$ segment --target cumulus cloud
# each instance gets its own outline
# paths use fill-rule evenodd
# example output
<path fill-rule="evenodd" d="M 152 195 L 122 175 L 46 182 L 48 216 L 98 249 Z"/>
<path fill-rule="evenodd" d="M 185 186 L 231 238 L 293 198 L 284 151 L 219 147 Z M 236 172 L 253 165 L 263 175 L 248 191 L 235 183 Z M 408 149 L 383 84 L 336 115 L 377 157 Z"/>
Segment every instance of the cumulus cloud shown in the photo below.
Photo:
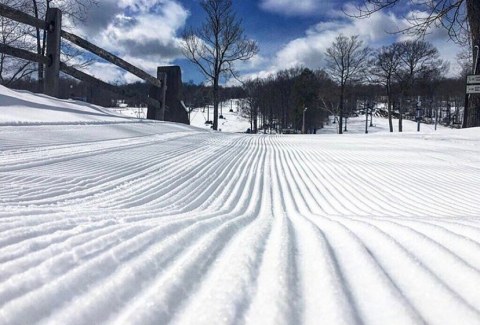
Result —
<path fill-rule="evenodd" d="M 89 74 L 90 74 L 96 78 L 100 79 L 113 84 L 122 84 L 125 80 L 125 73 L 120 69 L 111 64 L 102 62 L 94 62 L 86 68 Z"/>
<path fill-rule="evenodd" d="M 89 12 L 89 16 L 85 24 L 79 28 L 79 32 L 96 44 L 116 54 L 130 62 L 154 74 L 157 66 L 169 64 L 181 56 L 180 46 L 181 42 L 177 35 L 179 30 L 183 28 L 190 13 L 179 3 L 173 0 L 103 0 Z M 109 71 L 101 78 L 107 81 L 112 81 L 112 78 L 118 78 L 118 74 Z M 120 73 L 122 81 L 131 81 L 136 79 L 126 73 Z"/>
<path fill-rule="evenodd" d="M 332 12 L 329 20 L 310 27 L 303 36 L 290 41 L 279 50 L 271 60 L 258 71 L 252 71 L 244 76 L 245 79 L 268 76 L 280 70 L 298 66 L 304 66 L 313 69 L 323 68 L 325 66 L 324 55 L 326 50 L 340 33 L 348 36 L 357 35 L 369 46 L 375 48 L 401 40 L 415 37 L 394 33 L 407 27 L 409 22 L 391 12 L 378 12 L 365 19 L 348 18 L 338 12 Z M 458 47 L 448 40 L 448 36 L 445 30 L 438 28 L 431 30 L 425 39 L 431 42 L 438 48 L 442 58 L 450 62 L 451 69 L 449 74 L 453 77 L 459 70 L 455 55 L 460 51 Z"/>

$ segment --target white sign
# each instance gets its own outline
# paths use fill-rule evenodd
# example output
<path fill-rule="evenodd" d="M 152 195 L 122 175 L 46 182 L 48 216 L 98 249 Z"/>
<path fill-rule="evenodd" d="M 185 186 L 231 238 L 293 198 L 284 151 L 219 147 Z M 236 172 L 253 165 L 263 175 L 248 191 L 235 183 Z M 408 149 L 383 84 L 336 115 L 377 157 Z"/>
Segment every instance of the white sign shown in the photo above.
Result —
<path fill-rule="evenodd" d="M 480 84 L 480 75 L 468 75 L 467 78 L 467 83 L 468 85 L 475 84 Z"/>
<path fill-rule="evenodd" d="M 466 90 L 467 94 L 480 94 L 480 85 L 467 85 L 467 89 Z"/>

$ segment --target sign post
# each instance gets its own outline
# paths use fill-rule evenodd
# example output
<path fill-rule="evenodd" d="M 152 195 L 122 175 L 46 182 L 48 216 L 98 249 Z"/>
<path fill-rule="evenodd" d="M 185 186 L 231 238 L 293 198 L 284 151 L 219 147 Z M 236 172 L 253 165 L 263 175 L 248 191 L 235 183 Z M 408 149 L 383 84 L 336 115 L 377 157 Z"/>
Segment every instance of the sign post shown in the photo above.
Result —
<path fill-rule="evenodd" d="M 480 84 L 476 85 L 467 85 L 467 93 L 468 95 L 473 94 L 480 94 Z"/>
<path fill-rule="evenodd" d="M 480 75 L 474 74 L 473 75 L 469 75 L 467 76 L 466 85 L 466 94 L 465 98 L 464 115 L 463 126 L 461 127 L 466 128 L 468 125 L 467 121 L 468 119 L 468 108 L 470 97 L 473 94 L 480 94 Z"/>
<path fill-rule="evenodd" d="M 467 78 L 467 85 L 480 84 L 480 75 L 468 75 Z"/>

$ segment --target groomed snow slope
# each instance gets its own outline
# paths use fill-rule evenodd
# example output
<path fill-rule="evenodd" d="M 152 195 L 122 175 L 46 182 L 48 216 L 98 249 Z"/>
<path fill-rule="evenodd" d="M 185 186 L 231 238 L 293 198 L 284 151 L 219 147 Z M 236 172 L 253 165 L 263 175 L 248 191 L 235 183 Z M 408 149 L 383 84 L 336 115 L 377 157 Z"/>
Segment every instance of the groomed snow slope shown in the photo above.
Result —
<path fill-rule="evenodd" d="M 169 324 L 480 324 L 480 131 L 476 129 L 435 134 L 373 135 L 262 136 L 216 133 L 170 123 L 137 122 L 100 124 L 103 117 L 96 117 L 96 124 L 29 125 L 0 127 L 0 324 Z"/>
<path fill-rule="evenodd" d="M 33 124 L 70 124 L 75 123 L 79 124 L 94 123 L 98 123 L 102 124 L 135 121 L 134 119 L 113 112 L 105 108 L 73 100 L 62 100 L 56 99 L 40 94 L 34 94 L 24 91 L 16 91 L 0 86 L 0 126 L 10 125 Z"/>

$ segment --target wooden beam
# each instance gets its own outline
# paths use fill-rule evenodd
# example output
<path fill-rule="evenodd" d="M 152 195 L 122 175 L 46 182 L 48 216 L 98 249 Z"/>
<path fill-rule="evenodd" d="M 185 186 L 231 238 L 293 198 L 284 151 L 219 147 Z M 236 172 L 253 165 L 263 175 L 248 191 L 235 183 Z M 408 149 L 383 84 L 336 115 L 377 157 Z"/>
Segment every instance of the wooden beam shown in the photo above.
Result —
<path fill-rule="evenodd" d="M 60 70 L 65 73 L 77 79 L 87 83 L 93 87 L 99 87 L 111 92 L 121 95 L 121 96 L 138 98 L 146 102 L 150 106 L 154 106 L 160 109 L 160 103 L 156 100 L 152 98 L 145 96 L 135 94 L 131 92 L 120 89 L 117 87 L 100 80 L 81 71 L 69 66 L 62 62 L 60 65 Z"/>
<path fill-rule="evenodd" d="M 3 4 L 0 4 L 0 16 L 2 16 L 21 23 L 26 24 L 33 27 L 41 29 L 46 29 L 47 24 L 44 20 L 38 19 L 23 12 L 15 9 Z"/>
<path fill-rule="evenodd" d="M 67 40 L 80 47 L 95 54 L 100 57 L 125 70 L 135 75 L 145 81 L 160 88 L 163 86 L 160 81 L 146 72 L 136 67 L 115 55 L 99 47 L 76 35 L 69 33 L 65 31 L 62 31 L 62 37 Z"/>
<path fill-rule="evenodd" d="M 136 67 L 115 55 L 101 48 L 78 36 L 62 30 L 61 33 L 61 37 L 84 49 L 93 53 L 100 57 L 125 70 L 159 88 L 162 87 L 161 81 L 144 71 Z M 12 8 L 3 4 L 0 4 L 0 16 L 1 16 L 41 29 L 47 29 L 48 23 L 42 20 L 38 19 L 23 12 Z"/>
<path fill-rule="evenodd" d="M 5 44 L 0 44 L 0 53 L 1 53 L 32 62 L 41 63 L 47 65 L 48 65 L 50 61 L 46 56 L 42 56 L 42 55 L 30 52 L 26 50 L 15 48 Z"/>

